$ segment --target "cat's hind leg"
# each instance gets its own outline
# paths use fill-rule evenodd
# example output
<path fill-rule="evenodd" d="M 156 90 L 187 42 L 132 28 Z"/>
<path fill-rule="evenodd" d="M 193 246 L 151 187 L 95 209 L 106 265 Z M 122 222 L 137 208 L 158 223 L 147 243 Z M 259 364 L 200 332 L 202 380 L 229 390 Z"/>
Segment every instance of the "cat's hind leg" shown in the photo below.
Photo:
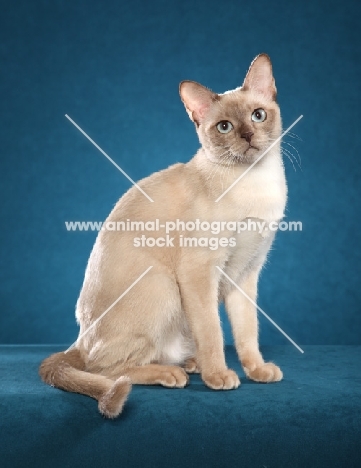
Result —
<path fill-rule="evenodd" d="M 146 364 L 148 365 L 136 366 L 122 371 L 122 374 L 129 378 L 132 384 L 149 385 L 160 385 L 172 388 L 183 388 L 189 383 L 189 378 L 185 370 L 178 366 L 171 365 L 151 364 Z"/>

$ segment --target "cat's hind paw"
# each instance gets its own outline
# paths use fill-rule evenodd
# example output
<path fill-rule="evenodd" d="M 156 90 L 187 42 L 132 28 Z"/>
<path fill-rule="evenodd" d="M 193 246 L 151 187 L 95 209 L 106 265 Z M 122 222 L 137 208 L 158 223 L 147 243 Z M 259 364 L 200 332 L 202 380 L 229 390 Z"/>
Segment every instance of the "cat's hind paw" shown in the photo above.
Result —
<path fill-rule="evenodd" d="M 165 387 L 174 388 L 184 388 L 189 382 L 189 377 L 185 371 L 181 367 L 175 366 L 164 366 L 165 368 L 161 373 L 158 380 L 158 383 Z"/>
<path fill-rule="evenodd" d="M 220 371 L 209 374 L 202 374 L 202 378 L 206 385 L 211 388 L 215 390 L 226 390 L 235 389 L 240 386 L 240 380 L 237 374 L 233 370 L 229 369 L 224 370 Z"/>
<path fill-rule="evenodd" d="M 200 373 L 200 370 L 198 366 L 197 362 L 195 358 L 190 358 L 186 360 L 184 366 L 184 370 L 188 373 Z"/>
<path fill-rule="evenodd" d="M 277 382 L 283 379 L 283 374 L 280 368 L 273 363 L 269 362 L 255 368 L 251 370 L 246 368 L 244 368 L 246 374 L 248 378 L 257 382 L 269 383 L 273 382 Z"/>

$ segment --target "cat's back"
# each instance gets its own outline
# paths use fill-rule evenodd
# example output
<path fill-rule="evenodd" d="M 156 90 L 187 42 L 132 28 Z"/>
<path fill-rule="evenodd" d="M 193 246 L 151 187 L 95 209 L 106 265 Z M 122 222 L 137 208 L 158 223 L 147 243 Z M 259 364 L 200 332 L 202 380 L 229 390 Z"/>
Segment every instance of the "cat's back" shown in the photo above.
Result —
<path fill-rule="evenodd" d="M 152 215 L 156 217 L 173 216 L 179 217 L 180 210 L 185 212 L 192 205 L 202 190 L 201 178 L 188 164 L 180 163 L 176 163 L 143 179 L 137 183 L 138 187 L 134 186 L 120 198 L 110 215 L 110 218 L 116 217 L 136 219 L 142 217 L 149 220 Z"/>

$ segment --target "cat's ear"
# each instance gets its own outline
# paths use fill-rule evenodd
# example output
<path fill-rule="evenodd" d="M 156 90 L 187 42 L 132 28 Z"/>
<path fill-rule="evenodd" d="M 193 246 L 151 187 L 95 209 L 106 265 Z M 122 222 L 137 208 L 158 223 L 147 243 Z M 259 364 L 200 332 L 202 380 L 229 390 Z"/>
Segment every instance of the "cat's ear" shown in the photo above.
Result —
<path fill-rule="evenodd" d="M 213 102 L 214 102 L 218 99 L 218 95 L 207 88 L 194 81 L 184 81 L 180 83 L 179 91 L 181 98 L 185 106 L 187 112 L 191 120 L 197 124 L 195 125 L 200 125 L 200 124 Z"/>
<path fill-rule="evenodd" d="M 275 100 L 277 92 L 274 77 L 273 79 L 271 60 L 267 54 L 260 54 L 252 62 L 242 86 L 242 90 L 250 90 L 262 95 L 268 100 Z"/>

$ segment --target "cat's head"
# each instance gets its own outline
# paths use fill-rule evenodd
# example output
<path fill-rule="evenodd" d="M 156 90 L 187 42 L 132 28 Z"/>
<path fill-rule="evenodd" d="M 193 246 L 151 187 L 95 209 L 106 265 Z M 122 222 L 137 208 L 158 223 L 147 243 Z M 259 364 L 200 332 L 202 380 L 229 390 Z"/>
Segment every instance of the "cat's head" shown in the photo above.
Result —
<path fill-rule="evenodd" d="M 276 101 L 276 90 L 270 58 L 265 54 L 259 54 L 252 63 L 241 87 L 223 94 L 217 94 L 205 87 L 193 81 L 183 81 L 180 85 L 180 95 L 189 116 L 195 124 L 199 139 L 208 158 L 214 162 L 225 163 L 232 161 L 236 163 L 252 163 L 260 156 L 281 133 L 281 120 L 279 107 Z"/>

